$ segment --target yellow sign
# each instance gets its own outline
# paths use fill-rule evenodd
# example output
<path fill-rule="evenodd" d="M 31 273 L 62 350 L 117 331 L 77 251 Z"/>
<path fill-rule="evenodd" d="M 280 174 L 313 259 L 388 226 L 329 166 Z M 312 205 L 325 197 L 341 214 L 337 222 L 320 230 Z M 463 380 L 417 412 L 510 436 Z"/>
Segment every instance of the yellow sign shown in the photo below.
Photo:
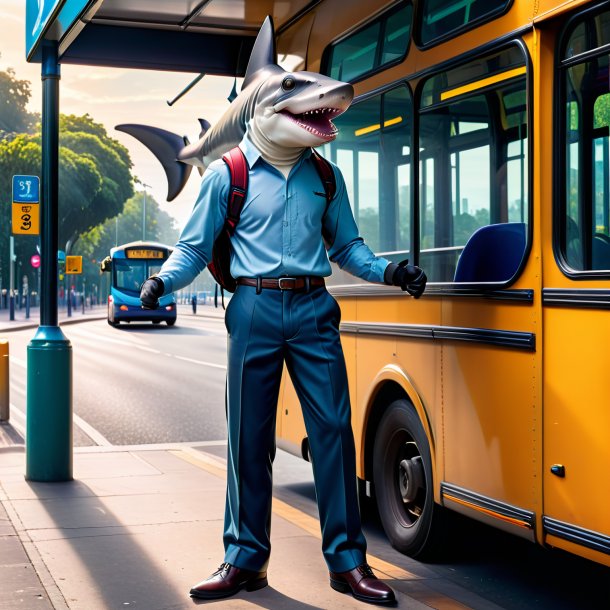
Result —
<path fill-rule="evenodd" d="M 39 235 L 39 204 L 35 203 L 13 203 L 12 208 L 12 233 L 16 234 Z"/>
<path fill-rule="evenodd" d="M 82 256 L 66 256 L 66 261 L 65 266 L 66 264 L 65 273 L 68 274 L 82 274 Z"/>
<path fill-rule="evenodd" d="M 161 259 L 164 257 L 164 253 L 160 250 L 144 249 L 133 249 L 129 250 L 126 250 L 126 258 L 147 259 Z"/>

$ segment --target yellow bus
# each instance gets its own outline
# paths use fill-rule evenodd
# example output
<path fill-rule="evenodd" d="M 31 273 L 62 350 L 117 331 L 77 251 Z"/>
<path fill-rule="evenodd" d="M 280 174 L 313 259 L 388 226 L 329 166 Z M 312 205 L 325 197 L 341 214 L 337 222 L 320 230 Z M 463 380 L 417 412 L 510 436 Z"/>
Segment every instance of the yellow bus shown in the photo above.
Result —
<path fill-rule="evenodd" d="M 541 544 L 563 549 L 610 566 L 610 217 L 610 4 L 580 0 L 369 0 L 345 5 L 343 0 L 325 0 L 311 5 L 278 30 L 278 52 L 287 69 L 306 68 L 352 82 L 357 94 L 352 108 L 337 120 L 340 136 L 322 152 L 342 169 L 361 234 L 375 251 L 397 262 L 406 258 L 425 269 L 430 283 L 419 301 L 394 288 L 360 283 L 336 268 L 328 284 L 342 308 L 341 335 L 348 369 L 359 480 L 376 502 L 389 541 L 400 551 L 422 559 L 433 555 L 448 508 Z M 285 376 L 278 413 L 278 445 L 307 457 L 307 435 L 293 387 Z"/>

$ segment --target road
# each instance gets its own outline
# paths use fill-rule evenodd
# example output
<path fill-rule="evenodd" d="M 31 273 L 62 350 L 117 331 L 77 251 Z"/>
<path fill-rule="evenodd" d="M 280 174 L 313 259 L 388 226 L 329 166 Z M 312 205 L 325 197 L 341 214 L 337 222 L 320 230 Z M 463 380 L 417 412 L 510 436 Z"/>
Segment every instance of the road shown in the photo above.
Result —
<path fill-rule="evenodd" d="M 75 445 L 133 445 L 175 442 L 206 443 L 198 449 L 223 460 L 226 450 L 226 429 L 224 407 L 224 380 L 226 368 L 226 333 L 222 319 L 189 314 L 179 315 L 177 326 L 126 325 L 114 330 L 103 320 L 63 326 L 63 330 L 72 343 L 74 354 L 73 375 L 75 425 L 74 434 Z M 371 553 L 403 569 L 431 580 L 439 596 L 439 607 L 463 608 L 550 609 L 557 610 L 610 608 L 610 569 L 563 553 L 545 549 L 456 515 L 453 529 L 447 540 L 447 563 L 424 564 L 403 556 L 390 547 L 381 528 L 374 507 L 364 506 L 364 526 Z M 280 499 L 314 517 L 317 513 L 310 464 L 279 450 L 274 469 L 274 494 Z M 34 335 L 33 330 L 10 333 L 12 422 L 19 428 L 24 422 L 26 377 L 25 365 L 27 344 Z M 457 600 L 446 606 L 447 599 Z"/>
<path fill-rule="evenodd" d="M 98 444 L 128 445 L 176 442 L 222 440 L 227 439 L 224 406 L 224 379 L 226 368 L 226 333 L 223 320 L 197 316 L 184 316 L 176 326 L 141 324 L 123 324 L 116 330 L 102 320 L 63 326 L 64 332 L 73 346 L 73 401 L 75 417 L 74 446 Z M 19 413 L 25 411 L 26 361 L 27 345 L 34 333 L 31 329 L 10 334 L 11 376 L 11 401 Z"/>

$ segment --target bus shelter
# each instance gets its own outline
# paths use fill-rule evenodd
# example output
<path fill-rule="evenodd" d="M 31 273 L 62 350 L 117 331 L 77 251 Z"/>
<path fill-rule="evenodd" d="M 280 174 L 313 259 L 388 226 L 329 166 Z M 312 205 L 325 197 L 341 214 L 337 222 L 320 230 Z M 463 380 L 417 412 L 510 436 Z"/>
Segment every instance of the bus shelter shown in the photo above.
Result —
<path fill-rule="evenodd" d="M 72 479 L 72 359 L 70 342 L 58 327 L 57 286 L 58 216 L 58 142 L 59 130 L 60 66 L 66 64 L 190 72 L 243 77 L 258 29 L 267 15 L 272 15 L 279 33 L 318 4 L 319 0 L 293 0 L 286 2 L 265 0 L 26 0 L 26 53 L 28 62 L 40 62 L 43 85 L 42 116 L 41 220 L 41 296 L 40 325 L 28 348 L 26 478 L 35 481 L 59 481 Z"/>

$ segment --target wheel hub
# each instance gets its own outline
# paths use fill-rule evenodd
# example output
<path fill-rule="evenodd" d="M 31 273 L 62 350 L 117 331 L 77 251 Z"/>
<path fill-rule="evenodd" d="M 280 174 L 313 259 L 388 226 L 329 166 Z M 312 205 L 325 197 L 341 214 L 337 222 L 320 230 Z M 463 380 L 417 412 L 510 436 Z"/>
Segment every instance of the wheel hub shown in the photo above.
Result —
<path fill-rule="evenodd" d="M 407 459 L 403 459 L 399 465 L 399 489 L 404 503 L 411 503 L 415 501 L 419 490 L 424 486 L 425 477 L 424 476 L 422 459 L 420 455 Z"/>

